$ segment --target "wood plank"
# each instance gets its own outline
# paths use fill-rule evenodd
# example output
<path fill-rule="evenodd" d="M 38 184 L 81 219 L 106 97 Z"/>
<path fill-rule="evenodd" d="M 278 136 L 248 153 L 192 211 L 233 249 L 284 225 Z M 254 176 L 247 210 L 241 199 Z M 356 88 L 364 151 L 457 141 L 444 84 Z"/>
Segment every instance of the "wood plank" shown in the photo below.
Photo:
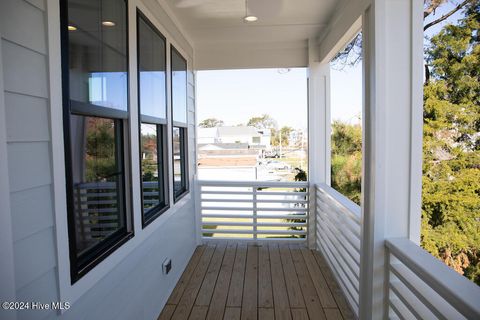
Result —
<path fill-rule="evenodd" d="M 209 306 L 210 304 L 213 293 L 218 276 L 221 266 L 225 252 L 226 246 L 225 244 L 217 244 L 216 248 L 205 276 L 199 292 L 195 301 L 195 305 L 202 306 Z"/>
<path fill-rule="evenodd" d="M 258 273 L 258 247 L 254 245 L 249 245 L 247 251 L 247 256 L 245 272 L 245 278 L 242 303 L 241 320 L 257 320 L 257 301 L 258 283 L 257 279 Z"/>
<path fill-rule="evenodd" d="M 335 308 L 325 308 L 324 311 L 326 315 L 327 320 L 343 320 L 343 318 L 339 309 Z"/>
<path fill-rule="evenodd" d="M 304 300 L 295 268 L 291 257 L 290 250 L 287 246 L 283 245 L 279 248 L 281 260 L 283 267 L 287 291 L 291 308 L 305 308 Z"/>
<path fill-rule="evenodd" d="M 227 307 L 225 310 L 224 320 L 240 320 L 241 310 L 241 308 L 237 307 Z"/>
<path fill-rule="evenodd" d="M 355 319 L 355 315 L 351 309 L 349 304 L 346 299 L 341 288 L 339 286 L 335 278 L 332 273 L 328 264 L 320 252 L 314 251 L 313 253 L 316 260 L 321 269 L 322 273 L 324 276 L 337 304 L 337 306 L 342 315 L 343 319 Z"/>
<path fill-rule="evenodd" d="M 274 309 L 272 308 L 258 308 L 258 319 L 261 320 L 274 320 L 275 318 L 274 313 Z"/>
<path fill-rule="evenodd" d="M 300 286 L 301 287 L 307 310 L 308 313 L 311 319 L 325 319 L 324 311 L 321 305 L 321 303 L 314 285 L 307 268 L 303 257 L 298 247 L 291 246 L 290 250 L 296 273 L 297 273 Z"/>
<path fill-rule="evenodd" d="M 212 298 L 210 306 L 207 317 L 207 319 L 212 320 L 222 320 L 224 315 L 226 302 L 234 263 L 237 244 L 232 242 L 228 244 L 224 257 Z"/>
<path fill-rule="evenodd" d="M 198 246 L 194 252 L 189 262 L 172 293 L 168 300 L 167 304 L 178 304 L 185 289 L 203 253 L 205 249 L 205 246 Z"/>
<path fill-rule="evenodd" d="M 298 309 L 291 309 L 292 317 L 293 320 L 309 320 L 309 317 L 306 309 L 302 308 Z M 317 318 L 311 318 L 314 319 L 319 319 Z"/>
<path fill-rule="evenodd" d="M 270 259 L 269 255 L 268 246 L 263 245 L 259 247 L 259 258 L 258 281 L 258 307 L 265 308 L 273 308 L 272 282 L 271 278 Z"/>
<path fill-rule="evenodd" d="M 231 280 L 226 306 L 231 307 L 241 307 L 242 300 L 244 279 L 245 273 L 245 268 L 247 248 L 246 244 L 238 244 L 234 264 Z"/>
<path fill-rule="evenodd" d="M 306 265 L 315 287 L 319 298 L 323 308 L 333 308 L 337 307 L 335 300 L 320 269 L 313 255 L 311 250 L 304 248 L 300 250 L 304 258 Z"/>
<path fill-rule="evenodd" d="M 189 320 L 205 320 L 206 318 L 207 313 L 208 309 L 208 306 L 194 306 L 192 310 L 190 315 Z"/>
<path fill-rule="evenodd" d="M 176 306 L 177 305 L 172 305 L 166 304 L 168 305 L 165 305 L 162 311 L 157 320 L 170 320 L 175 310 Z"/>
<path fill-rule="evenodd" d="M 270 244 L 269 247 L 270 260 L 271 264 L 272 288 L 274 301 L 275 319 L 278 320 L 288 319 L 288 320 L 292 319 L 289 306 L 289 302 L 287 293 L 286 288 L 284 276 L 283 269 L 277 244 Z"/>
<path fill-rule="evenodd" d="M 213 254 L 215 250 L 215 246 L 211 245 L 206 247 L 200 260 L 185 290 L 176 309 L 172 318 L 174 320 L 188 319 L 188 317 L 195 301 L 198 292 L 201 286 L 204 277 Z"/>

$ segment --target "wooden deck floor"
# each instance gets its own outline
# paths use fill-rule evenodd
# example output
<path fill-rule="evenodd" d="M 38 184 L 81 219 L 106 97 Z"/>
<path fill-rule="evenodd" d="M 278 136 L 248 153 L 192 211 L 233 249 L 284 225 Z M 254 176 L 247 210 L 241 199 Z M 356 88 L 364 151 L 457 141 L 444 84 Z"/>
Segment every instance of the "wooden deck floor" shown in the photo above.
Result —
<path fill-rule="evenodd" d="M 200 246 L 196 250 L 158 319 L 223 319 L 228 320 L 245 319 L 276 320 L 289 319 L 354 319 L 353 315 L 347 304 L 324 259 L 318 252 L 295 246 L 271 244 L 267 245 L 251 245 L 232 243 L 219 243 Z"/>

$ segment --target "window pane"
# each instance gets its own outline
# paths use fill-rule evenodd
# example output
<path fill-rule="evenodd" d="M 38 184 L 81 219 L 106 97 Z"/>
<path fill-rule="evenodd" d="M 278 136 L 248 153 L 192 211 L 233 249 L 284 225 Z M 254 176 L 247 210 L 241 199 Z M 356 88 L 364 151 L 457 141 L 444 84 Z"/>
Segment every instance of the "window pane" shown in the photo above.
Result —
<path fill-rule="evenodd" d="M 123 182 L 123 166 L 120 159 L 122 154 L 121 139 L 121 121 L 103 118 L 72 115 L 70 119 L 71 131 L 72 159 L 75 229 L 76 235 L 77 258 L 103 240 L 125 226 L 123 209 L 124 205 Z"/>
<path fill-rule="evenodd" d="M 126 111 L 127 107 L 127 40 L 126 5 L 124 0 L 68 0 L 69 37 L 69 63 L 70 99 L 79 102 Z"/>
<path fill-rule="evenodd" d="M 185 136 L 184 132 L 185 128 L 173 127 L 173 157 L 174 167 L 173 171 L 174 175 L 174 196 L 176 197 L 180 195 L 187 190 L 186 185 L 186 169 L 185 146 Z"/>
<path fill-rule="evenodd" d="M 142 17 L 139 17 L 138 44 L 138 64 L 140 75 L 139 81 L 140 85 L 139 93 L 140 95 L 140 104 L 141 114 L 163 119 L 166 119 L 166 81 L 165 74 L 166 70 L 165 59 L 165 41 L 150 25 L 146 23 Z"/>
<path fill-rule="evenodd" d="M 154 124 L 149 124 L 141 123 L 141 150 L 142 172 L 143 196 L 143 205 L 144 213 L 148 212 L 153 208 L 157 207 L 160 205 L 164 206 L 165 202 L 163 181 L 162 160 L 162 145 L 158 141 L 162 141 L 161 132 L 161 127 Z"/>
<path fill-rule="evenodd" d="M 172 49 L 171 61 L 172 69 L 172 94 L 173 116 L 173 121 L 184 123 L 188 122 L 187 121 L 186 111 L 187 109 L 187 64 L 183 57 L 179 54 L 176 50 Z"/>

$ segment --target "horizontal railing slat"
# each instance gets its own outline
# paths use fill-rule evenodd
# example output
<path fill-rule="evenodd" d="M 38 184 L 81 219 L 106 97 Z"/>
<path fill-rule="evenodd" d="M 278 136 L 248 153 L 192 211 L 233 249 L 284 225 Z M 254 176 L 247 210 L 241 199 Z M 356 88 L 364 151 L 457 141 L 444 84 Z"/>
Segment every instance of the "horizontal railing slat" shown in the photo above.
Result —
<path fill-rule="evenodd" d="M 275 241 L 285 236 L 299 237 L 304 240 L 307 236 L 309 203 L 308 196 L 308 182 L 275 182 L 253 181 L 207 181 L 197 180 L 199 205 L 197 211 L 199 219 L 200 232 L 205 240 L 213 240 L 223 238 L 231 239 L 236 235 L 245 235 L 246 239 L 269 241 Z M 234 227 L 232 229 L 221 227 Z"/>
<path fill-rule="evenodd" d="M 301 220 L 305 220 L 309 217 L 306 215 L 302 215 L 284 214 L 282 215 L 256 215 L 257 219 L 284 219 Z M 231 219 L 238 218 L 246 218 L 251 219 L 253 218 L 253 214 L 202 214 L 203 219 L 204 218 L 233 218 Z"/>
<path fill-rule="evenodd" d="M 442 298 L 436 293 L 426 284 L 417 277 L 405 266 L 401 263 L 396 263 L 390 264 L 390 271 L 420 300 L 438 319 L 442 320 L 462 318 L 462 316 Z"/>
<path fill-rule="evenodd" d="M 399 260 L 437 293 L 442 297 L 464 316 L 469 319 L 480 319 L 480 287 L 455 272 L 424 250 L 408 239 L 404 238 L 386 239 L 386 245 L 391 254 Z"/>

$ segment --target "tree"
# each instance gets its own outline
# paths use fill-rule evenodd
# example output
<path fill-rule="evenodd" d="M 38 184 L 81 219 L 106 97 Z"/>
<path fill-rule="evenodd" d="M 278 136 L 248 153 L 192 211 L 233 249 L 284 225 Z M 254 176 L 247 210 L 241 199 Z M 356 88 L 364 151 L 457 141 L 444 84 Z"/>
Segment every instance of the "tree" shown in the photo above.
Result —
<path fill-rule="evenodd" d="M 333 67 L 336 69 L 341 70 L 348 66 L 354 66 L 362 61 L 362 34 L 361 32 L 353 38 L 351 42 L 347 44 L 345 48 L 336 54 L 336 55 L 332 60 Z M 476 0 L 464 0 L 459 3 L 450 11 L 438 18 L 428 23 L 424 23 L 424 31 L 443 21 L 465 7 Z M 428 16 L 436 13 L 436 9 L 448 2 L 448 0 L 424 0 L 424 10 L 423 14 L 424 22 Z M 425 63 L 425 74 L 426 82 L 428 82 L 430 74 L 428 65 Z"/>
<path fill-rule="evenodd" d="M 209 118 L 204 120 L 199 123 L 199 127 L 206 128 L 210 128 L 219 127 L 224 125 L 224 122 L 215 118 Z"/>
<path fill-rule="evenodd" d="M 279 146 L 280 144 L 280 139 L 281 141 L 281 145 L 284 146 L 288 146 L 289 144 L 289 138 L 291 133 L 294 129 L 290 127 L 286 126 L 285 126 L 278 130 L 274 128 L 271 129 L 271 144 L 274 146 Z"/>
<path fill-rule="evenodd" d="M 267 114 L 263 114 L 262 116 L 254 117 L 250 118 L 250 119 L 247 124 L 247 126 L 252 126 L 258 129 L 272 129 L 277 128 L 277 123 L 271 116 Z"/>
<path fill-rule="evenodd" d="M 466 7 L 465 16 L 457 25 L 446 25 L 438 34 L 433 36 L 426 51 L 427 61 L 431 69 L 431 78 L 424 88 L 424 123 L 422 217 L 421 246 L 440 259 L 460 273 L 480 285 L 480 48 L 479 39 L 480 17 L 480 1 L 471 1 Z"/>
<path fill-rule="evenodd" d="M 85 165 L 86 166 L 85 177 L 86 181 L 114 181 L 116 172 L 118 172 L 116 160 L 115 135 L 115 129 L 111 120 L 101 118 L 89 117 L 86 124 L 87 127 Z"/>
<path fill-rule="evenodd" d="M 356 203 L 360 205 L 361 195 L 361 183 L 362 161 L 362 131 L 360 125 L 353 125 L 335 121 L 332 125 L 331 148 L 332 157 L 331 164 L 331 183 L 332 187 Z"/>

